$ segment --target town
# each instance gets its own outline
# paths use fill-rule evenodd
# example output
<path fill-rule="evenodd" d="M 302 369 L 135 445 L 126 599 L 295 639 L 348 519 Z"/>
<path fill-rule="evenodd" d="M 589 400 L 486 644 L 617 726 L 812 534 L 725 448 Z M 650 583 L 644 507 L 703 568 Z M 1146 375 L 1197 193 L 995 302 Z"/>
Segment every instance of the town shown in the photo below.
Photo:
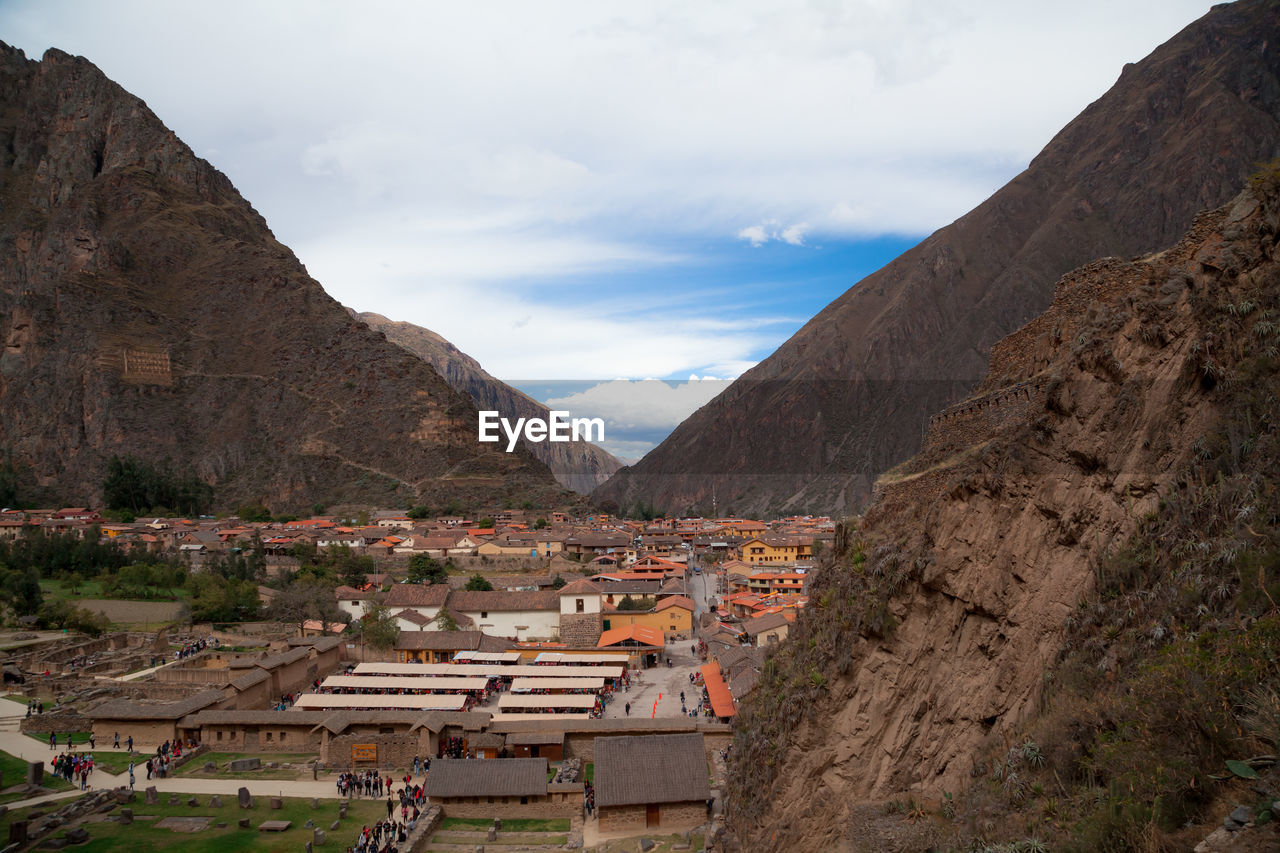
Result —
<path fill-rule="evenodd" d="M 237 798 L 244 807 L 286 786 L 316 799 L 339 796 L 344 813 L 367 782 L 370 796 L 390 797 L 385 832 L 416 851 L 471 840 L 478 820 L 496 838 L 551 821 L 521 842 L 556 839 L 607 850 L 610 840 L 669 835 L 700 850 L 721 830 L 725 763 L 738 704 L 755 688 L 769 647 L 781 642 L 806 601 L 809 572 L 836 534 L 831 519 L 654 518 L 646 521 L 511 508 L 431 517 L 421 508 L 273 519 L 251 508 L 227 517 L 113 519 L 87 507 L 0 512 L 0 562 L 20 569 L 25 555 L 94 552 L 101 565 L 77 568 L 75 556 L 42 565 L 37 606 L 7 589 L 21 629 L 7 644 L 8 731 L 0 720 L 0 748 L 33 767 L 54 755 L 94 755 L 94 760 L 59 758 L 58 769 L 91 774 L 82 783 L 118 791 L 122 810 L 136 786 L 146 789 L 145 806 L 193 794 Z M 53 834 L 62 820 L 55 812 L 11 825 L 11 839 L 33 840 Z M 39 788 L 40 772 L 26 771 L 33 799 L 58 796 Z M 252 591 L 252 599 L 228 610 L 228 590 Z"/>

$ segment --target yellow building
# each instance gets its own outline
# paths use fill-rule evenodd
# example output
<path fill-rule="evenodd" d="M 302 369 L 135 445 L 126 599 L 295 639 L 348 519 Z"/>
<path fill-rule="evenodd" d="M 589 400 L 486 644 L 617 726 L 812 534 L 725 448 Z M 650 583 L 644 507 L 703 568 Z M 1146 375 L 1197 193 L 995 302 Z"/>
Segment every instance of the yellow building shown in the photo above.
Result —
<path fill-rule="evenodd" d="M 608 611 L 603 617 L 608 630 L 636 625 L 653 628 L 663 631 L 668 641 L 675 639 L 684 639 L 692 636 L 694 603 L 685 596 L 673 596 L 662 599 L 651 611 Z"/>

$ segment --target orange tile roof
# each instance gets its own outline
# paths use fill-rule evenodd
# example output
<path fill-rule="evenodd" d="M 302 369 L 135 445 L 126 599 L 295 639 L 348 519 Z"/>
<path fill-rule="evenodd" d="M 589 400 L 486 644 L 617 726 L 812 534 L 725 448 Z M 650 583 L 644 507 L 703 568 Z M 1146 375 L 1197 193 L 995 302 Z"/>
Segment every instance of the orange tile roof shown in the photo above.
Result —
<path fill-rule="evenodd" d="M 721 674 L 719 662 L 713 661 L 700 668 L 712 708 L 717 717 L 731 717 L 736 715 L 736 707 L 732 695 Z"/>
<path fill-rule="evenodd" d="M 631 625 L 624 627 L 611 629 L 602 633 L 597 646 L 602 648 L 628 640 L 632 640 L 643 645 L 662 647 L 665 645 L 665 634 L 659 629 L 641 625 Z"/>

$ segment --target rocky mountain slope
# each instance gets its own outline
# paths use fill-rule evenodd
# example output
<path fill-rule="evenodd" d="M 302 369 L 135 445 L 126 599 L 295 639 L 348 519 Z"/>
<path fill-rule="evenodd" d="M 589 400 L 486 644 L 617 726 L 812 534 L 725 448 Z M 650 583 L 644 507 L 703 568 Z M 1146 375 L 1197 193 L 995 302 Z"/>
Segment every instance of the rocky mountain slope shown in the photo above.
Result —
<path fill-rule="evenodd" d="M 1004 799 L 983 806 L 985 822 L 1008 813 L 1080 835 L 1065 813 L 1073 784 L 1084 789 L 1081 818 L 1121 790 L 1149 836 L 1194 820 L 1208 802 L 1206 773 L 1249 753 L 1243 689 L 1280 685 L 1274 596 L 1280 593 L 1280 498 L 1275 491 L 1280 452 L 1280 172 L 1196 222 L 1172 249 L 1135 260 L 1104 259 L 1079 268 L 1058 282 L 1049 310 L 994 346 L 986 379 L 972 396 L 931 418 L 922 453 L 882 477 L 860 530 L 842 530 L 838 556 L 814 578 L 810 605 L 738 717 L 734 750 L 731 824 L 744 850 L 859 849 L 858 803 L 908 793 L 925 801 L 986 784 Z M 987 760 L 1020 742 L 1030 720 L 1050 712 L 1075 715 L 1032 751 L 1013 749 L 995 777 Z M 1055 813 L 1018 813 L 1032 798 L 1025 776 L 1037 768 L 1056 798 Z M 1254 662 L 1215 681 L 1200 672 L 1228 656 L 1209 651 L 1220 643 Z M 1010 775 L 1023 754 L 1033 757 L 1017 790 Z M 1099 843 L 1070 849 L 1139 849 Z"/>
<path fill-rule="evenodd" d="M 549 411 L 547 407 L 488 374 L 477 361 L 431 330 L 406 322 L 393 321 L 377 313 L 363 312 L 354 315 L 373 329 L 386 335 L 387 339 L 430 363 L 454 389 L 469 396 L 480 410 L 495 410 L 512 419 L 519 417 L 546 419 Z M 533 456 L 546 463 L 560 484 L 576 492 L 587 494 L 622 467 L 622 462 L 594 444 L 583 441 L 556 443 L 546 442 L 530 443 L 520 440 Z"/>
<path fill-rule="evenodd" d="M 66 500 L 94 501 L 100 493 L 104 466 L 112 454 L 169 461 L 214 485 L 220 505 L 258 499 L 277 509 L 345 502 L 431 502 L 437 495 L 487 500 L 513 494 L 540 500 L 561 495 L 545 466 L 523 453 L 507 454 L 477 442 L 476 408 L 427 365 L 349 316 L 318 284 L 223 175 L 191 152 L 140 100 L 118 87 L 88 61 L 52 49 L 38 62 L 0 43 L 0 370 L 0 450 Z"/>
<path fill-rule="evenodd" d="M 748 515 L 797 510 L 846 513 L 864 504 L 876 476 L 919 450 L 929 415 L 965 396 L 982 378 L 991 345 L 1048 307 L 1058 277 L 1098 256 L 1131 256 L 1178 240 L 1197 212 L 1226 202 L 1258 164 L 1280 153 L 1280 5 L 1273 0 L 1242 0 L 1215 8 L 1136 65 L 1127 65 L 1112 89 L 1063 129 L 1019 176 L 974 210 L 933 235 L 835 300 L 768 358 L 680 425 L 662 444 L 593 493 L 596 500 L 633 506 L 639 499 L 674 512 L 709 506 L 713 488 L 720 505 Z"/>

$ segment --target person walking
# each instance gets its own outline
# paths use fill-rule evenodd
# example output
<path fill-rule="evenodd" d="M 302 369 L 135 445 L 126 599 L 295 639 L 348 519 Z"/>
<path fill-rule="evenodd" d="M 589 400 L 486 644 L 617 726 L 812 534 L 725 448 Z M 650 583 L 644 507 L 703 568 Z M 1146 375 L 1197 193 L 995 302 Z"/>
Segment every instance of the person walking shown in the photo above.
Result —
<path fill-rule="evenodd" d="M 628 702 L 629 703 L 625 703 L 624 708 L 625 713 L 628 717 L 629 716 L 630 710 L 630 703 Z"/>
<path fill-rule="evenodd" d="M 127 739 L 127 750 L 132 753 L 133 750 L 133 738 L 130 734 Z"/>
<path fill-rule="evenodd" d="M 134 789 L 135 784 L 134 763 L 131 761 L 128 767 L 129 787 L 131 791 Z"/>
<path fill-rule="evenodd" d="M 120 744 L 119 733 L 115 731 L 113 741 L 113 749 L 119 750 Z"/>
<path fill-rule="evenodd" d="M 56 732 L 51 732 L 50 735 L 49 742 L 50 750 L 56 750 L 57 744 L 57 737 Z"/>

